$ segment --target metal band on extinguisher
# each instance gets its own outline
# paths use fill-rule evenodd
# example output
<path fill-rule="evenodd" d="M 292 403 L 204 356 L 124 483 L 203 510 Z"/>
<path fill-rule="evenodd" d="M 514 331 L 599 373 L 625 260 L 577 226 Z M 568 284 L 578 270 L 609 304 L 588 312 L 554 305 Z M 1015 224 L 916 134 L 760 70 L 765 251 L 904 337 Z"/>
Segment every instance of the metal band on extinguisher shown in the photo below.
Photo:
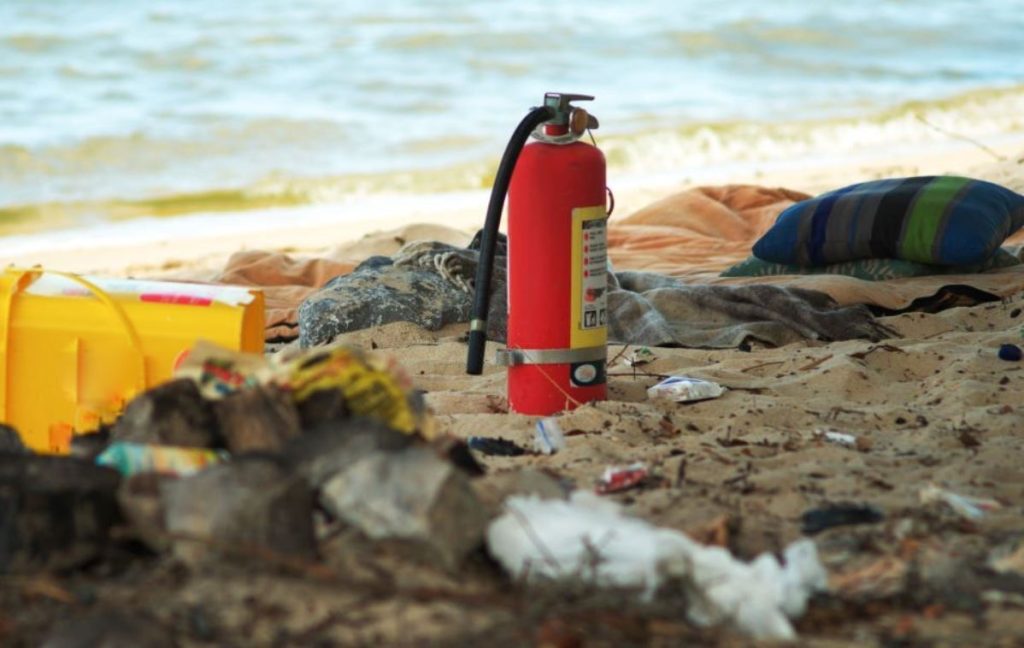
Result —
<path fill-rule="evenodd" d="M 601 347 L 607 349 L 607 213 L 604 205 L 572 209 L 572 274 L 570 308 L 570 345 L 572 349 Z M 570 364 L 570 377 L 574 386 L 591 386 L 606 382 L 606 353 L 603 359 Z"/>

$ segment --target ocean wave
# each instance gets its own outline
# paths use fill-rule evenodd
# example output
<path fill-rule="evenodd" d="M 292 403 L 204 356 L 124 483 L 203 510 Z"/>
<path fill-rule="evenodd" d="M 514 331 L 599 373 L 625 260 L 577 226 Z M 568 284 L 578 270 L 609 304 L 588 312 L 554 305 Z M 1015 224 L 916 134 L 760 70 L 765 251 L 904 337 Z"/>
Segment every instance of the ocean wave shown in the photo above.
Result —
<path fill-rule="evenodd" d="M 53 34 L 31 33 L 16 33 L 0 37 L 0 48 L 6 47 L 24 54 L 37 54 L 49 52 L 59 49 L 72 41 L 68 38 Z"/>
<path fill-rule="evenodd" d="M 102 177 L 107 189 L 121 187 L 120 192 L 36 201 L 10 201 L 0 208 L 0 234 L 48 228 L 88 218 L 120 219 L 175 216 L 201 212 L 225 212 L 313 204 L 343 203 L 353 197 L 374 194 L 421 194 L 490 188 L 500 151 L 465 162 L 364 173 L 308 173 L 260 172 L 255 180 L 238 173 L 238 180 L 223 184 L 175 185 L 180 190 L 136 189 L 170 159 L 193 180 L 209 181 L 230 176 L 223 167 L 245 157 L 230 144 L 244 142 L 254 156 L 264 149 L 272 151 L 299 135 L 319 140 L 323 127 L 314 123 L 272 121 L 232 127 L 209 141 L 152 139 L 138 134 L 130 137 L 99 138 L 65 149 L 38 150 L 22 146 L 0 146 L 0 178 L 20 177 L 26 182 L 60 183 L 61 177 L 79 180 Z M 901 150 L 911 145 L 965 139 L 980 141 L 1003 133 L 1024 132 L 1024 85 L 972 91 L 937 101 L 912 101 L 866 115 L 785 121 L 744 121 L 689 123 L 626 133 L 607 125 L 595 134 L 608 162 L 608 178 L 668 174 L 681 179 L 708 167 L 759 161 L 797 159 L 825 152 L 832 155 Z M 485 142 L 479 137 L 456 135 L 431 138 L 410 138 L 403 146 L 410 160 L 447 151 L 478 150 Z M 122 184 L 108 182 L 118 174 Z M 217 153 L 232 154 L 219 160 Z"/>

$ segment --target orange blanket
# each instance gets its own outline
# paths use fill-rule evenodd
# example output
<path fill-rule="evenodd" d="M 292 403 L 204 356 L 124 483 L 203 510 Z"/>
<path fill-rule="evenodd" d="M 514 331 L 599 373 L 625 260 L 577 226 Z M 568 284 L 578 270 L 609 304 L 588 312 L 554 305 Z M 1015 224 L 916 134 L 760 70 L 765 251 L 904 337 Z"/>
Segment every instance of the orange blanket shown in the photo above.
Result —
<path fill-rule="evenodd" d="M 807 194 L 786 189 L 744 185 L 701 187 L 675 194 L 654 203 L 625 218 L 610 220 L 608 234 L 609 253 L 615 270 L 640 270 L 675 276 L 702 274 L 717 276 L 722 270 L 748 257 L 753 244 L 774 222 L 780 212 L 794 203 L 809 198 Z"/>
<path fill-rule="evenodd" d="M 840 305 L 872 304 L 895 310 L 906 308 L 916 299 L 937 294 L 945 286 L 963 284 L 1003 298 L 1024 289 L 1024 265 L 981 274 L 929 276 L 873 282 L 838 275 L 786 275 L 744 278 L 719 278 L 720 271 L 748 257 L 753 243 L 770 227 L 783 209 L 810 196 L 794 190 L 746 185 L 697 187 L 668 197 L 623 218 L 611 218 L 608 233 L 609 250 L 614 270 L 639 270 L 673 276 L 687 283 L 745 284 L 771 283 L 817 290 L 831 295 Z M 267 305 L 267 340 L 291 339 L 298 335 L 297 308 L 305 298 L 333 277 L 350 272 L 362 260 L 376 254 L 393 255 L 404 243 L 415 240 L 436 240 L 460 246 L 466 245 L 472 233 L 432 225 L 411 225 L 392 231 L 380 233 L 346 245 L 323 258 L 293 258 L 284 254 L 259 251 L 240 252 L 232 256 L 214 282 L 263 287 Z M 1024 242 L 1024 231 L 1007 242 Z"/>

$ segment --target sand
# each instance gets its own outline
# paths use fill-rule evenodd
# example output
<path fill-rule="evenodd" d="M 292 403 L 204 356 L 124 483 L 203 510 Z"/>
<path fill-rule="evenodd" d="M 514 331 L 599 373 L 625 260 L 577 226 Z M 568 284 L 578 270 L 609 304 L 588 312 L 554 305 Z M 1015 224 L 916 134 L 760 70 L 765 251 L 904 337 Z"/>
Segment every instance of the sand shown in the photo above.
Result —
<path fill-rule="evenodd" d="M 582 488 L 592 488 L 607 466 L 644 462 L 653 476 L 644 487 L 609 496 L 640 517 L 728 547 L 741 558 L 778 550 L 800 535 L 803 513 L 838 501 L 873 505 L 885 514 L 880 523 L 838 528 L 815 537 L 840 603 L 816 606 L 798 625 L 805 646 L 873 645 L 889 640 L 956 645 L 1015 645 L 1024 635 L 1020 593 L 995 595 L 982 577 L 990 552 L 1017 540 L 1024 527 L 1024 404 L 1023 365 L 997 359 L 1000 344 L 1024 342 L 1024 293 L 1000 303 L 881 318 L 900 335 L 884 342 L 806 342 L 779 348 L 736 350 L 655 349 L 656 360 L 635 370 L 618 360 L 610 368 L 609 399 L 559 416 L 568 447 L 553 456 L 482 457 L 491 473 L 530 467 L 550 471 Z M 366 201 L 346 206 L 346 222 L 234 231 L 228 236 L 196 237 L 146 246 L 35 253 L 13 261 L 80 271 L 153 276 L 215 271 L 232 251 L 264 247 L 320 255 L 340 246 L 357 255 L 360 236 L 415 221 L 475 229 L 482 219 L 486 191 L 410 204 Z M 464 325 L 432 333 L 405 323 L 344 335 L 343 341 L 396 354 L 417 388 L 424 390 L 442 431 L 459 437 L 498 436 L 531 447 L 536 418 L 507 412 L 504 370 L 489 365 L 482 377 L 465 375 Z M 871 177 L 949 172 L 984 177 L 1024 189 L 1024 134 L 1009 134 L 993 154 L 967 142 L 880 158 L 799 167 L 796 161 L 769 161 L 730 175 L 707 173 L 700 182 L 753 182 L 814 192 Z M 167 605 L 216 600 L 227 588 L 238 601 L 221 600 L 224 627 L 264 641 L 285 626 L 299 632 L 351 598 L 309 582 L 283 593 L 259 575 L 217 581 L 200 578 L 168 594 Z M 316 636 L 388 643 L 475 636 L 490 626 L 545 621 L 543 610 L 511 612 L 500 602 L 487 609 L 444 598 L 431 604 L 394 609 L 379 601 L 366 631 L 326 623 Z M 729 389 L 721 398 L 686 404 L 647 400 L 646 389 L 666 375 L 687 375 L 715 381 Z M 960 516 L 945 504 L 921 502 L 929 484 L 963 495 L 993 500 L 999 505 L 975 520 Z M 630 180 L 618 192 L 621 215 L 686 185 L 649 186 Z M 646 640 L 671 645 L 692 636 L 680 616 L 644 626 Z M 608 618 L 567 617 L 568 633 L 611 637 L 620 629 Z M 438 576 L 429 586 L 481 587 L 481 597 L 498 596 L 503 586 L 477 576 Z M 307 610 L 297 618 L 245 612 L 256 592 L 287 610 Z M 853 446 L 828 440 L 827 431 L 853 435 Z M 612 345 L 610 358 L 629 350 Z"/>

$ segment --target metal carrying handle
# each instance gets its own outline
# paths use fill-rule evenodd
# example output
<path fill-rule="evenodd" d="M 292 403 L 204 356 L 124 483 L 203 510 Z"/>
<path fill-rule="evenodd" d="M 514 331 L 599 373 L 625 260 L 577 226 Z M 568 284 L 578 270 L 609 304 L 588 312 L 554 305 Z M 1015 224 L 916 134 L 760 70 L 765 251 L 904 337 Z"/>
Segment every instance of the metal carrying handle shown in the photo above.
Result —
<path fill-rule="evenodd" d="M 21 293 L 43 274 L 53 274 L 67 279 L 82 286 L 104 305 L 111 310 L 123 329 L 139 361 L 136 379 L 136 393 L 140 393 L 146 389 L 146 376 L 145 355 L 140 337 L 121 305 L 100 287 L 76 274 L 60 271 L 33 269 L 8 268 L 2 281 L 10 286 L 4 304 L 3 323 L 5 327 L 4 334 L 0 338 L 0 356 L 6 365 L 6 356 L 9 339 L 10 321 L 10 309 L 15 293 Z M 0 414 L 6 415 L 6 369 L 0 369 Z M 8 278 L 16 274 L 12 280 Z"/>

